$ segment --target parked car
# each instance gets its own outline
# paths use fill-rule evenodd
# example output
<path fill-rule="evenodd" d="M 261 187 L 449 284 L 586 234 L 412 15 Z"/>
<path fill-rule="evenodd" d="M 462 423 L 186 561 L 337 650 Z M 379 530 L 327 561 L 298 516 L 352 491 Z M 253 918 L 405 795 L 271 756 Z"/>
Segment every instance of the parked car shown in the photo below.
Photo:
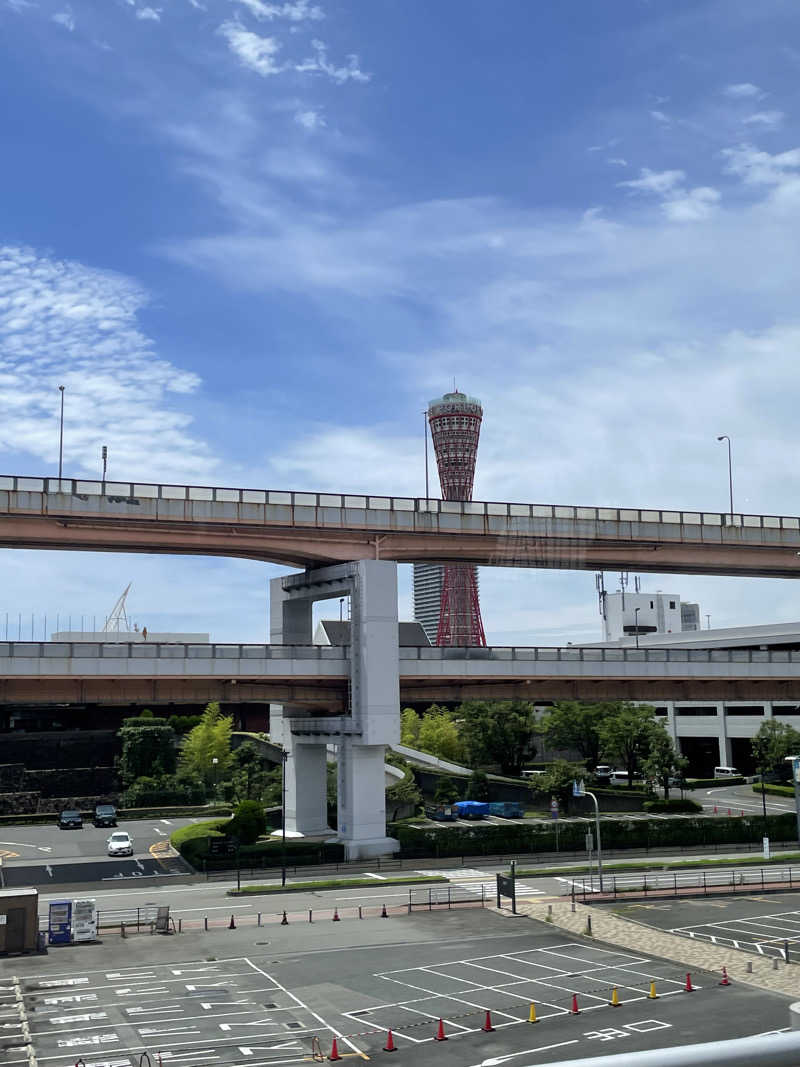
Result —
<path fill-rule="evenodd" d="M 76 810 L 67 809 L 62 811 L 59 816 L 58 825 L 60 829 L 81 829 L 83 824 L 81 813 Z"/>
<path fill-rule="evenodd" d="M 115 827 L 117 824 L 117 815 L 115 807 L 109 804 L 98 804 L 95 808 L 93 822 L 96 827 Z"/>
<path fill-rule="evenodd" d="M 602 764 L 598 764 L 595 768 L 594 775 L 598 782 L 605 784 L 609 783 L 611 778 L 613 769 L 610 765 Z"/>
<path fill-rule="evenodd" d="M 739 770 L 731 766 L 718 766 L 714 768 L 714 779 L 724 779 L 736 777 L 741 777 Z"/>
<path fill-rule="evenodd" d="M 117 831 L 110 836 L 107 840 L 107 849 L 109 857 L 120 856 L 133 855 L 133 842 L 129 834 L 125 831 Z"/>

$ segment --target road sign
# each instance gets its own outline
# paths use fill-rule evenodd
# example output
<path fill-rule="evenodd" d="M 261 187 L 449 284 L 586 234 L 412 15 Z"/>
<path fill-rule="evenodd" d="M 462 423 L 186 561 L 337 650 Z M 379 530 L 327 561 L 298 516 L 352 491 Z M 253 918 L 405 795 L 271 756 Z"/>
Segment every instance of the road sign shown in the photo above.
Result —
<path fill-rule="evenodd" d="M 553 797 L 551 801 L 550 807 L 551 819 L 557 820 L 559 815 L 559 804 L 557 798 Z"/>
<path fill-rule="evenodd" d="M 585 845 L 587 852 L 592 852 L 594 847 L 594 840 L 592 831 L 588 831 L 585 836 Z"/>

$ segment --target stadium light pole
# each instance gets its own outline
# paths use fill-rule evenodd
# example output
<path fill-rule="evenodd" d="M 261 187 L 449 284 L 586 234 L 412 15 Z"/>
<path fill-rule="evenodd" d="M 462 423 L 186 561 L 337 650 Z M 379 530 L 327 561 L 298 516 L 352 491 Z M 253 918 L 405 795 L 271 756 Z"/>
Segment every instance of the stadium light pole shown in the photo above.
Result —
<path fill-rule="evenodd" d="M 58 388 L 60 392 L 60 416 L 59 439 L 59 466 L 58 470 L 59 492 L 61 491 L 61 487 L 60 483 L 62 478 L 63 464 L 63 436 L 64 414 L 64 401 L 65 385 L 59 385 Z"/>
<path fill-rule="evenodd" d="M 733 525 L 734 519 L 733 485 L 732 478 L 732 451 L 731 440 L 728 435 L 724 434 L 717 437 L 718 442 L 727 441 L 728 459 L 729 489 L 730 515 L 731 525 Z"/>

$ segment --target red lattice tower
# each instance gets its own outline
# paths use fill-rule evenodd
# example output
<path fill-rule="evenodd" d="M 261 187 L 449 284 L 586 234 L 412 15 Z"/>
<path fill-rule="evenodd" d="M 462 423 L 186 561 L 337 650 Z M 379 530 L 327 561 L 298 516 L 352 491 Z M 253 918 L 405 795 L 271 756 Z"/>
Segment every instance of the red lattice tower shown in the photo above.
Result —
<path fill-rule="evenodd" d="M 437 463 L 443 500 L 469 501 L 472 497 L 474 474 L 482 417 L 482 406 L 476 398 L 455 391 L 429 403 L 428 417 Z M 486 642 L 480 611 L 476 568 L 471 565 L 448 564 L 444 566 L 441 605 L 436 643 L 440 646 L 485 646 Z"/>

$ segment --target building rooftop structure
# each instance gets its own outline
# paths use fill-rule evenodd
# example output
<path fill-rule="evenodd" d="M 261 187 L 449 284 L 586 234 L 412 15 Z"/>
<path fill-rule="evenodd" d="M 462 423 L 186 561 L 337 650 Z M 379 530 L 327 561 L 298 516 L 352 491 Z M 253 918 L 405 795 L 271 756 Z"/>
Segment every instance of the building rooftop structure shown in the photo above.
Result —
<path fill-rule="evenodd" d="M 321 620 L 315 631 L 313 641 L 315 645 L 345 646 L 350 644 L 350 622 L 346 620 Z M 412 647 L 430 647 L 431 643 L 421 623 L 414 621 L 400 621 L 398 625 L 399 633 L 399 647 L 405 648 Z"/>
<path fill-rule="evenodd" d="M 666 633 L 632 634 L 611 641 L 593 642 L 580 642 L 578 647 L 591 648 L 601 648 L 688 649 L 796 650 L 800 649 L 800 622 L 789 622 Z"/>

